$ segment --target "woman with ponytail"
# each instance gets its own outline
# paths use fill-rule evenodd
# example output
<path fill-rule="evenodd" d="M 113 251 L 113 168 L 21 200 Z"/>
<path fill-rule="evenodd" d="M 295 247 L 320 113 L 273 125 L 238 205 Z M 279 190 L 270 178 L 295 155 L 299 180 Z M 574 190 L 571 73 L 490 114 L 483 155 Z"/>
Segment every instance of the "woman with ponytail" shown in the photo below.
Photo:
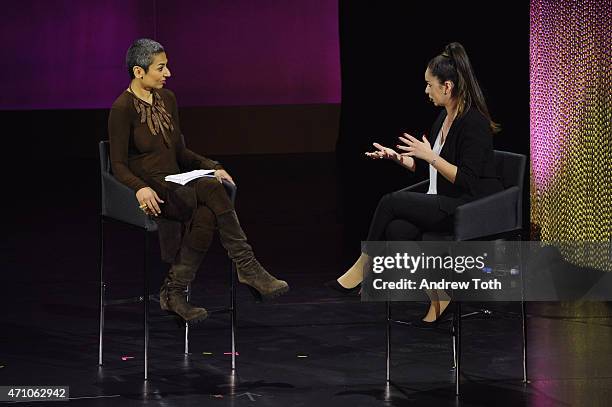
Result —
<path fill-rule="evenodd" d="M 439 232 L 452 231 L 454 211 L 459 205 L 503 190 L 495 169 L 492 134 L 499 131 L 499 126 L 491 120 L 483 95 L 467 55 L 462 45 L 455 42 L 446 46 L 443 52 L 430 60 L 425 71 L 426 93 L 433 104 L 442 109 L 432 127 L 429 140 L 424 134 L 420 140 L 406 133 L 399 140 L 396 150 L 373 142 L 376 151 L 365 154 L 370 158 L 391 160 L 413 172 L 429 173 L 429 188 L 426 194 L 401 190 L 383 196 L 374 214 L 366 241 L 408 241 L 421 240 L 423 232 Z M 336 280 L 327 283 L 328 287 L 347 294 L 358 291 L 363 278 L 364 270 L 371 257 L 363 252 L 352 267 Z M 440 321 L 451 301 L 443 292 L 427 291 L 431 304 L 422 320 L 425 325 Z"/>

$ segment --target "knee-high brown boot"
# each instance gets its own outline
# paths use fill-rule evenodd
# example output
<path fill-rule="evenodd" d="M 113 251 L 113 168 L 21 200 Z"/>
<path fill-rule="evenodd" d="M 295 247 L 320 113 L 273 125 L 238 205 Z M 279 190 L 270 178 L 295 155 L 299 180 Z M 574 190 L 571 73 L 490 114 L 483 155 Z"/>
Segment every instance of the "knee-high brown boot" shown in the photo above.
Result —
<path fill-rule="evenodd" d="M 238 281 L 247 285 L 255 297 L 261 300 L 273 298 L 287 292 L 290 288 L 285 281 L 277 279 L 266 271 L 256 259 L 253 252 L 239 223 L 236 213 L 233 210 L 217 216 L 217 222 L 221 243 L 228 252 L 229 256 L 236 265 L 238 277 Z"/>
<path fill-rule="evenodd" d="M 176 313 L 189 322 L 197 322 L 206 318 L 207 314 L 206 310 L 202 308 L 194 308 L 186 302 L 185 292 L 189 283 L 193 280 L 213 238 L 215 227 L 215 217 L 213 212 L 205 206 L 199 206 L 194 210 L 192 220 L 189 225 L 189 229 L 183 237 L 182 245 L 160 290 L 160 307 L 164 310 Z"/>
<path fill-rule="evenodd" d="M 188 323 L 192 324 L 200 322 L 206 319 L 208 315 L 206 309 L 198 307 L 194 307 L 186 301 L 186 291 L 189 284 L 193 281 L 206 252 L 199 251 L 183 244 L 178 255 L 178 259 L 172 266 L 164 282 L 160 291 L 160 305 L 162 309 L 176 314 Z"/>

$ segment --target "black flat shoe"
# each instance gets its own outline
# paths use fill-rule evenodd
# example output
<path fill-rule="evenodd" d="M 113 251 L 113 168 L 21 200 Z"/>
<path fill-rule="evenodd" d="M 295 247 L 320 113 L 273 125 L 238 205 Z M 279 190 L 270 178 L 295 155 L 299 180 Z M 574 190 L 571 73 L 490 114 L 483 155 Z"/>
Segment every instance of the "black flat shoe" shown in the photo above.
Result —
<path fill-rule="evenodd" d="M 449 319 L 447 317 L 454 311 L 455 307 L 455 303 L 450 303 L 445 309 L 438 317 L 436 320 L 430 322 L 421 320 L 411 322 L 411 326 L 421 328 L 433 328 L 437 327 L 440 323 L 444 322 Z"/>
<path fill-rule="evenodd" d="M 346 288 L 339 284 L 337 280 L 333 279 L 335 280 L 331 280 L 324 283 L 325 286 L 333 290 L 341 293 L 347 295 L 354 294 L 359 292 L 361 288 L 361 283 L 360 283 L 356 286 L 352 288 Z"/>

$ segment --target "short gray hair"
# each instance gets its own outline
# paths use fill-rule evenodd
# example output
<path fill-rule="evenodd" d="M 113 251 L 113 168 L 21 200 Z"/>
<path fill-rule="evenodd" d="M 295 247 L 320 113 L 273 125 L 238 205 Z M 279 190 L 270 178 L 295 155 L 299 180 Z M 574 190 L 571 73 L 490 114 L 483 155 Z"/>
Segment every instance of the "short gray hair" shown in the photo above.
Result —
<path fill-rule="evenodd" d="M 159 43 L 153 40 L 146 38 L 141 38 L 133 42 L 126 54 L 126 65 L 131 79 L 135 79 L 133 69 L 136 65 L 142 68 L 147 72 L 149 67 L 152 63 L 154 55 L 165 52 L 164 47 Z"/>

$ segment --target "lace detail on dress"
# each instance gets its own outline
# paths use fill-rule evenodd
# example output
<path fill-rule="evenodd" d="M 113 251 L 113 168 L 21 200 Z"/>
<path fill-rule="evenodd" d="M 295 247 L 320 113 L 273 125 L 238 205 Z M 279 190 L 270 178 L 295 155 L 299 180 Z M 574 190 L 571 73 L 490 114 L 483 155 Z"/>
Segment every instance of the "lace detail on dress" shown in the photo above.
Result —
<path fill-rule="evenodd" d="M 133 97 L 134 106 L 136 110 L 140 115 L 140 123 L 146 123 L 150 131 L 153 135 L 157 135 L 161 132 L 165 146 L 170 147 L 170 134 L 174 129 L 171 116 L 167 111 L 162 97 L 156 92 L 152 92 L 153 96 L 153 103 L 150 105 L 137 97 Z"/>

